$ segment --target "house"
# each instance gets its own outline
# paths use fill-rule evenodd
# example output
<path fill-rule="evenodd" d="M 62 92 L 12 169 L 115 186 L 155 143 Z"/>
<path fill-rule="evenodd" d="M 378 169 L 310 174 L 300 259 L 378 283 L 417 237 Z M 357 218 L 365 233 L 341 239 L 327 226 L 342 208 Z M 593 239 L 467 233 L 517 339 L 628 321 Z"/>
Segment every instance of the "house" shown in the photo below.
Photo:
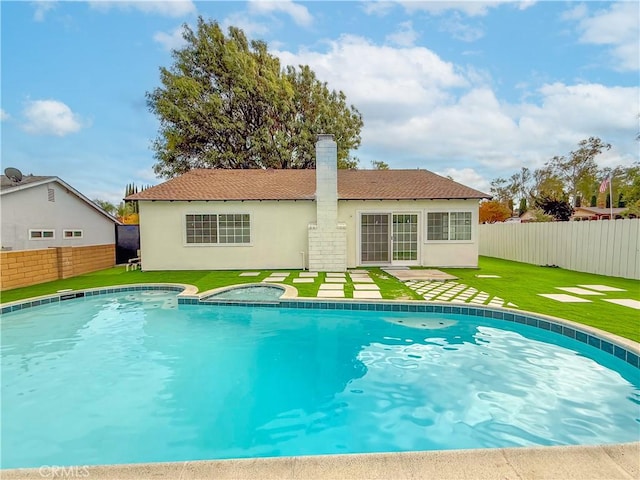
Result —
<path fill-rule="evenodd" d="M 126 200 L 138 200 L 142 265 L 143 270 L 214 269 L 309 269 L 313 271 L 339 271 L 360 266 L 406 266 L 475 267 L 478 261 L 478 202 L 488 195 L 425 170 L 336 170 L 336 145 L 332 135 L 320 135 L 316 147 L 316 170 L 229 170 L 195 169 L 159 185 L 130 196 Z"/>
<path fill-rule="evenodd" d="M 580 207 L 575 207 L 573 215 L 571 216 L 571 220 L 595 220 L 610 219 L 612 211 L 614 218 L 621 218 L 619 214 L 628 209 L 624 208 L 613 208 L 587 207 L 582 206 Z"/>
<path fill-rule="evenodd" d="M 25 176 L 19 181 L 15 181 L 2 174 L 0 183 L 1 215 L 1 240 L 2 250 L 26 250 L 65 246 L 82 246 L 115 244 L 115 225 L 121 223 L 75 189 L 56 176 Z"/>

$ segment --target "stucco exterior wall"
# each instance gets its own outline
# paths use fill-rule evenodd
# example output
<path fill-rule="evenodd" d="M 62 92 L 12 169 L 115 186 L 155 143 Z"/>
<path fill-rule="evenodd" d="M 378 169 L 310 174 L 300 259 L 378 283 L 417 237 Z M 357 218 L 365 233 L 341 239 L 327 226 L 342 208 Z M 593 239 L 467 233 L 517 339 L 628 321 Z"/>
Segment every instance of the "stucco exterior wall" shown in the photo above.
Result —
<path fill-rule="evenodd" d="M 315 201 L 289 201 L 167 202 L 139 201 L 142 270 L 222 270 L 245 269 L 302 269 L 302 251 L 307 262 L 308 224 L 316 220 Z M 246 245 L 187 245 L 186 240 L 186 214 L 222 214 L 250 214 L 251 232 L 251 243 Z"/>
<path fill-rule="evenodd" d="M 59 246 L 70 247 L 111 244 L 115 244 L 115 232 L 114 223 L 56 182 L 52 182 L 1 195 L 1 234 L 0 239 L 2 247 L 20 250 L 40 249 Z M 56 232 L 53 239 L 29 239 L 29 229 L 52 229 Z M 82 230 L 83 234 L 82 238 L 64 238 L 63 230 Z M 49 201 L 48 188 L 54 189 L 54 201 Z"/>
<path fill-rule="evenodd" d="M 302 251 L 308 266 L 308 225 L 316 222 L 316 203 L 312 201 L 180 202 L 155 202 L 143 201 L 139 203 L 142 264 L 143 270 L 167 270 L 298 269 L 302 268 Z M 478 200 L 424 200 L 420 201 L 338 201 L 338 222 L 346 224 L 347 265 L 350 269 L 359 266 L 359 217 L 361 213 L 418 213 L 418 260 L 415 265 L 439 267 L 476 267 L 478 259 Z M 251 215 L 251 244 L 234 246 L 221 245 L 207 246 L 186 244 L 186 214 L 247 213 Z M 426 212 L 453 212 L 472 211 L 472 241 L 426 241 Z"/>
<path fill-rule="evenodd" d="M 349 269 L 360 265 L 359 246 L 360 237 L 359 232 L 359 216 L 363 213 L 418 213 L 418 260 L 417 265 L 439 267 L 477 267 L 478 261 L 478 215 L 479 201 L 475 199 L 469 200 L 438 200 L 382 201 L 373 200 L 363 201 L 338 201 L 338 221 L 347 224 L 347 263 Z M 428 212 L 461 212 L 468 211 L 472 212 L 472 236 L 471 241 L 426 241 L 426 220 Z"/>

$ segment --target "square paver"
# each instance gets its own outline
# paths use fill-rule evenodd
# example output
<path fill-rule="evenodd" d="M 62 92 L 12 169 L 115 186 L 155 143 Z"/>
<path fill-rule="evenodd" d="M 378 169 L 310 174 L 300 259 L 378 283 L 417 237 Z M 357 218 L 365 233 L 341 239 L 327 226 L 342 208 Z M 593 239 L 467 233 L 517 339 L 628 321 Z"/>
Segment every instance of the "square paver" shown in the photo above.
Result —
<path fill-rule="evenodd" d="M 299 277 L 316 277 L 318 276 L 318 272 L 301 272 L 299 275 Z"/>
<path fill-rule="evenodd" d="M 368 271 L 366 270 L 359 269 L 355 269 L 353 270 L 349 270 L 347 271 L 351 274 L 368 274 Z"/>
<path fill-rule="evenodd" d="M 566 294 L 538 294 L 538 295 L 564 303 L 591 303 L 591 300 L 581 298 Z"/>
<path fill-rule="evenodd" d="M 557 289 L 568 292 L 569 293 L 577 295 L 604 295 L 604 293 L 599 292 L 578 287 L 554 287 Z"/>
<path fill-rule="evenodd" d="M 265 277 L 264 281 L 279 282 L 283 282 L 286 278 L 287 277 L 277 276 L 270 276 L 266 278 Z"/>
<path fill-rule="evenodd" d="M 604 301 L 639 310 L 640 310 L 640 301 L 632 299 L 603 299 Z"/>
<path fill-rule="evenodd" d="M 480 274 L 475 276 L 478 278 L 501 278 L 501 276 L 497 275 Z"/>
<path fill-rule="evenodd" d="M 244 277 L 249 277 L 258 276 L 262 273 L 260 272 L 242 272 L 244 273 L 240 273 L 239 276 Z"/>
<path fill-rule="evenodd" d="M 346 279 L 344 278 L 331 277 L 327 277 L 325 280 L 325 282 L 332 283 L 342 283 L 342 284 L 346 283 Z"/>
<path fill-rule="evenodd" d="M 293 283 L 314 283 L 316 279 L 312 278 L 295 278 L 291 281 L 293 281 Z"/>
<path fill-rule="evenodd" d="M 353 298 L 356 299 L 381 299 L 382 297 L 381 293 L 378 291 L 359 291 L 355 290 L 357 291 L 353 291 Z"/>
<path fill-rule="evenodd" d="M 337 272 L 330 272 L 326 273 L 326 278 L 345 278 L 345 273 Z"/>
<path fill-rule="evenodd" d="M 317 295 L 318 298 L 344 298 L 344 293 L 343 291 L 333 290 L 320 290 Z"/>
<path fill-rule="evenodd" d="M 351 277 L 352 282 L 355 283 L 375 283 L 373 279 L 366 277 L 368 278 L 362 277 Z"/>
<path fill-rule="evenodd" d="M 360 291 L 379 291 L 379 287 L 377 285 L 363 284 L 355 284 L 353 289 Z"/>
<path fill-rule="evenodd" d="M 626 291 L 626 290 L 614 287 L 612 287 L 604 285 L 577 285 L 580 287 L 592 290 L 603 292 L 622 291 Z"/>
<path fill-rule="evenodd" d="M 319 289 L 322 290 L 338 290 L 343 291 L 344 285 L 340 284 L 331 284 L 325 283 L 320 285 Z"/>

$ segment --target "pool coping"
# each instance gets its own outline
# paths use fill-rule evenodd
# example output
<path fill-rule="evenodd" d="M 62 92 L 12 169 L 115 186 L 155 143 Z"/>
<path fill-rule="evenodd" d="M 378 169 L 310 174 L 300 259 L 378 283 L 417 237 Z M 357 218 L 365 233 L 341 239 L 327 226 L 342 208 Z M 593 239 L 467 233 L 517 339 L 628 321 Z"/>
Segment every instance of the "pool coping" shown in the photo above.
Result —
<path fill-rule="evenodd" d="M 230 460 L 213 460 L 69 467 L 46 465 L 37 468 L 0 470 L 3 480 L 17 480 L 47 478 L 86 478 L 108 480 L 178 479 L 182 480 L 205 479 L 227 480 L 248 479 L 386 479 L 409 480 L 421 479 L 462 480 L 481 479 L 502 480 L 507 479 L 590 480 L 640 479 L 640 442 L 619 444 L 580 446 L 524 447 L 464 450 L 421 451 L 411 452 L 236 459 Z"/>

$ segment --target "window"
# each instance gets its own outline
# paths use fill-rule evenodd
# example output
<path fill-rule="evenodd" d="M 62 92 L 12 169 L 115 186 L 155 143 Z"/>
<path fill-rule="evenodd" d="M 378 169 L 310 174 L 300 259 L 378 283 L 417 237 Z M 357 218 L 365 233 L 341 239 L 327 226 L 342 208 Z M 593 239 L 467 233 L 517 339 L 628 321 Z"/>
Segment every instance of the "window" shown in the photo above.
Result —
<path fill-rule="evenodd" d="M 39 240 L 54 239 L 55 237 L 54 230 L 50 229 L 52 230 L 46 229 L 48 230 L 29 230 L 29 239 L 34 240 Z"/>
<path fill-rule="evenodd" d="M 63 230 L 63 238 L 67 239 L 82 238 L 83 238 L 83 231 L 81 230 Z"/>
<path fill-rule="evenodd" d="M 251 242 L 250 231 L 250 214 L 188 214 L 186 217 L 186 244 L 247 244 Z"/>
<path fill-rule="evenodd" d="M 440 240 L 447 241 L 470 241 L 472 228 L 472 216 L 471 212 L 431 212 L 427 214 L 427 240 L 436 241 Z"/>

